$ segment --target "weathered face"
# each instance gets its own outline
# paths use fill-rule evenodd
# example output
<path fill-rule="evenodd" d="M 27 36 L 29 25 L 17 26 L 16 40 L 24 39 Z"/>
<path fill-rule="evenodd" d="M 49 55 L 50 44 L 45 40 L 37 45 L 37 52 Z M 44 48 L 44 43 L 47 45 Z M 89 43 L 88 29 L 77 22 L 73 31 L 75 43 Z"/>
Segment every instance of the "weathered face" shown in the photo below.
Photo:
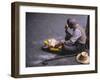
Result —
<path fill-rule="evenodd" d="M 74 28 L 74 24 L 76 24 L 76 20 L 74 19 L 69 18 L 67 21 L 67 24 L 69 28 Z"/>
<path fill-rule="evenodd" d="M 73 24 L 71 23 L 67 23 L 68 27 L 72 29 L 73 28 Z"/>

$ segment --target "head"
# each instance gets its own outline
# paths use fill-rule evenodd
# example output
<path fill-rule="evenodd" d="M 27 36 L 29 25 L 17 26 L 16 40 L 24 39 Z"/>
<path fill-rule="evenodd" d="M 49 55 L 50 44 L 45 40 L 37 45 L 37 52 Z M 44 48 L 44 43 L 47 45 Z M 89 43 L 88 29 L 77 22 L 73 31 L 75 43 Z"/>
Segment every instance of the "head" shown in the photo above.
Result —
<path fill-rule="evenodd" d="M 75 28 L 75 26 L 77 23 L 75 19 L 73 18 L 68 18 L 67 20 L 67 24 L 69 28 Z"/>

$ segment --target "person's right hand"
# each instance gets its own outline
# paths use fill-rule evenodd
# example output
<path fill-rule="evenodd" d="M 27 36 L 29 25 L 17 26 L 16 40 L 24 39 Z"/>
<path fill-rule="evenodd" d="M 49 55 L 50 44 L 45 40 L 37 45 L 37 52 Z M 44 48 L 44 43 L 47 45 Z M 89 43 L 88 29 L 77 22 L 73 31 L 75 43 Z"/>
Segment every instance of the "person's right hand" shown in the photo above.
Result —
<path fill-rule="evenodd" d="M 65 28 L 66 29 L 68 29 L 68 25 L 66 23 Z"/>

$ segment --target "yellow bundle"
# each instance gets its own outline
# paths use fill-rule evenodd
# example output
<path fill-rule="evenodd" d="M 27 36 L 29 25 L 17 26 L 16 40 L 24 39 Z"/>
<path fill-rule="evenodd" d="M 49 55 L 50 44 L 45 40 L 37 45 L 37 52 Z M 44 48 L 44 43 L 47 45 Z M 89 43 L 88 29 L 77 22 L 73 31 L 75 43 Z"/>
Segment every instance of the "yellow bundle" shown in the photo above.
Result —
<path fill-rule="evenodd" d="M 62 47 L 62 45 L 58 45 L 59 43 L 60 42 L 55 39 L 54 38 L 50 39 L 44 40 L 44 46 L 47 46 L 50 51 L 60 51 Z"/>

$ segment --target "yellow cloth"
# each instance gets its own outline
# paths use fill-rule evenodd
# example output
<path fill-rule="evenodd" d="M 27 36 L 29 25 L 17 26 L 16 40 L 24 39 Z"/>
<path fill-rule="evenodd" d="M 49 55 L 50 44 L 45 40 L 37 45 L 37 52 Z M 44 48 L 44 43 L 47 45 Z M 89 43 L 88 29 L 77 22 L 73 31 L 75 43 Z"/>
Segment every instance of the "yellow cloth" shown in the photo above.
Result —
<path fill-rule="evenodd" d="M 49 50 L 52 51 L 60 51 L 62 47 L 63 46 L 55 47 L 50 47 L 48 39 L 43 41 L 45 42 L 44 43 L 47 47 L 48 45 Z"/>

